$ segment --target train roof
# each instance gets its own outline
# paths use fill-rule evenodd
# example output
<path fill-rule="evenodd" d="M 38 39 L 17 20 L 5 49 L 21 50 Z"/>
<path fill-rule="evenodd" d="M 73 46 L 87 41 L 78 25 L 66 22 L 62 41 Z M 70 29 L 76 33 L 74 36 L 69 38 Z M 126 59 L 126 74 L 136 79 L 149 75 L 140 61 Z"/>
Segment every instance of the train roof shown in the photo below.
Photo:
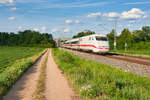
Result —
<path fill-rule="evenodd" d="M 84 37 L 96 36 L 106 37 L 106 35 L 100 34 L 91 34 L 93 35 L 83 36 Z M 81 38 L 82 38 L 82 37 L 81 36 Z"/>
<path fill-rule="evenodd" d="M 79 38 L 74 38 L 76 39 L 73 39 L 66 41 L 66 43 L 69 42 L 79 41 Z"/>
<path fill-rule="evenodd" d="M 92 36 L 95 36 L 106 37 L 106 35 L 98 34 L 94 34 L 90 35 L 77 38 L 71 39 L 67 41 L 66 42 L 66 43 L 69 42 L 79 41 L 80 38 L 84 38 Z"/>

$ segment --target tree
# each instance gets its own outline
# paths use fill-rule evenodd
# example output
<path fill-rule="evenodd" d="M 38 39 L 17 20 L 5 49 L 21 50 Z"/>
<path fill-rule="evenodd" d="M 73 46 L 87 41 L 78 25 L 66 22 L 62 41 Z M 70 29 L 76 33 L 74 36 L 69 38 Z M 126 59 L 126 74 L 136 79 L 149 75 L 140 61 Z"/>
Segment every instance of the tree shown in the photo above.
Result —
<path fill-rule="evenodd" d="M 90 35 L 95 34 L 95 32 L 88 30 L 83 31 L 85 32 L 80 32 L 76 35 L 72 37 L 74 38 L 77 38 Z"/>
<path fill-rule="evenodd" d="M 5 32 L 0 32 L 0 45 L 9 46 L 33 46 L 48 47 L 52 47 L 54 46 L 54 42 L 53 38 L 51 34 L 45 33 L 42 34 L 38 32 L 30 30 L 26 30 L 24 31 L 19 31 L 18 34 L 12 33 L 14 32 L 9 33 Z"/>
<path fill-rule="evenodd" d="M 12 32 L 9 34 L 9 38 L 8 45 L 15 46 L 13 45 L 18 45 L 18 35 Z"/>
<path fill-rule="evenodd" d="M 132 44 L 132 36 L 131 32 L 127 29 L 124 29 L 121 33 L 121 34 L 117 39 L 117 49 L 125 49 L 125 44 L 127 44 L 127 48 L 130 48 Z"/>
<path fill-rule="evenodd" d="M 0 45 L 8 45 L 9 38 L 9 34 L 6 32 L 1 32 L 0 37 Z"/>
<path fill-rule="evenodd" d="M 110 49 L 113 50 L 114 48 L 114 42 L 115 30 L 113 29 L 108 35 L 107 33 L 107 37 L 109 41 Z"/>
<path fill-rule="evenodd" d="M 146 26 L 142 27 L 142 29 L 139 35 L 140 42 L 141 41 L 150 41 L 150 26 Z"/>
<path fill-rule="evenodd" d="M 41 34 L 39 32 L 33 31 L 32 33 L 32 37 L 30 43 L 33 45 L 40 44 L 40 42 L 42 39 Z"/>

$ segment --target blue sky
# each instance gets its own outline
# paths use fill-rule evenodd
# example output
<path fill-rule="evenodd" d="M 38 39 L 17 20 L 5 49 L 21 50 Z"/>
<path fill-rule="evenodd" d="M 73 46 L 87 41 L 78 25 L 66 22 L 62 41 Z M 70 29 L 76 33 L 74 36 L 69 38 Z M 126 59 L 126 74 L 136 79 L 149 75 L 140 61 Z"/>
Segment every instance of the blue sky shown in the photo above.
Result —
<path fill-rule="evenodd" d="M 150 25 L 150 10 L 149 12 L 150 5 L 150 1 L 148 0 L 93 0 L 0 0 L 0 31 L 7 32 L 16 32 L 20 30 L 31 29 L 36 31 L 52 33 L 55 38 L 61 37 L 63 35 L 66 37 L 70 37 L 76 34 L 81 31 L 88 30 L 96 31 L 96 33 L 106 34 L 111 31 L 114 27 L 114 23 L 117 22 L 117 33 L 120 34 L 121 30 L 124 28 L 129 28 L 132 32 L 132 30 L 139 29 L 143 26 L 146 25 Z"/>

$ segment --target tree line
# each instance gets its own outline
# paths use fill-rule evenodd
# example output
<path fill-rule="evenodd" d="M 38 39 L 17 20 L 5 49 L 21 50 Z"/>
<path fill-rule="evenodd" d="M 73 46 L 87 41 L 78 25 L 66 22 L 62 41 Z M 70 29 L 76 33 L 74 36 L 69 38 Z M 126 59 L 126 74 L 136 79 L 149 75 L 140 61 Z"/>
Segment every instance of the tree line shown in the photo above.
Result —
<path fill-rule="evenodd" d="M 10 32 L 11 33 L 5 32 L 0 32 L 0 46 L 31 46 L 32 48 L 32 46 L 36 47 L 34 46 L 39 47 L 54 47 L 55 43 L 53 39 L 52 34 L 44 33 L 42 35 L 42 33 L 30 30 L 27 30 L 23 31 L 19 31 L 18 33 Z"/>
<path fill-rule="evenodd" d="M 150 50 L 150 26 L 143 26 L 141 30 L 135 30 L 132 32 L 128 29 L 127 28 L 123 29 L 120 35 L 118 36 L 116 36 L 116 48 L 119 50 L 124 50 L 125 48 L 129 50 Z M 114 29 L 108 34 L 107 35 L 107 36 L 109 40 L 110 47 L 113 51 L 114 47 L 114 43 L 115 31 Z"/>

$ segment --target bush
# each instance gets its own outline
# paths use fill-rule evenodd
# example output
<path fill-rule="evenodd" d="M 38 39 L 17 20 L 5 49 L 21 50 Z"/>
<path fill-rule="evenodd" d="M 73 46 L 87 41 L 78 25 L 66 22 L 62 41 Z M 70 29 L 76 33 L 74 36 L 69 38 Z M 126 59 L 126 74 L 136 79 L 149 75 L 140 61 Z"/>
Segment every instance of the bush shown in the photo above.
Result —
<path fill-rule="evenodd" d="M 150 50 L 150 42 L 141 42 L 134 44 L 132 49 L 139 50 Z"/>

